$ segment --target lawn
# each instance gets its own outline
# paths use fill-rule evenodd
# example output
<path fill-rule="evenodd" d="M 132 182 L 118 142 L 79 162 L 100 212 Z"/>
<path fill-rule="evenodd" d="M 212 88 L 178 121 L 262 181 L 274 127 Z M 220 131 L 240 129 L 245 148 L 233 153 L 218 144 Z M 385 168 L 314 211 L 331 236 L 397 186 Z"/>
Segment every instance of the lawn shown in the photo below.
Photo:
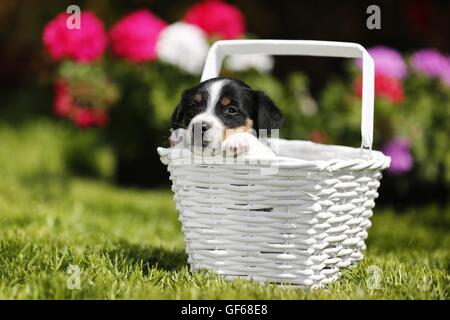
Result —
<path fill-rule="evenodd" d="M 432 205 L 420 208 L 410 208 L 399 211 L 389 208 L 375 208 L 372 227 L 369 231 L 368 248 L 365 259 L 353 270 L 345 270 L 341 279 L 324 289 L 308 290 L 262 285 L 241 280 L 226 281 L 208 272 L 190 273 L 184 252 L 183 238 L 170 190 L 157 191 L 126 189 L 112 185 L 107 179 L 90 179 L 77 177 L 68 173 L 64 155 L 67 146 L 73 139 L 73 131 L 60 124 L 44 120 L 12 126 L 0 120 L 0 299 L 281 299 L 449 299 L 449 288 L 450 208 L 443 209 Z M 370 289 L 367 284 L 372 278 L 372 268 L 379 268 L 380 274 L 379 289 Z M 78 268 L 81 273 L 79 290 L 71 272 Z"/>

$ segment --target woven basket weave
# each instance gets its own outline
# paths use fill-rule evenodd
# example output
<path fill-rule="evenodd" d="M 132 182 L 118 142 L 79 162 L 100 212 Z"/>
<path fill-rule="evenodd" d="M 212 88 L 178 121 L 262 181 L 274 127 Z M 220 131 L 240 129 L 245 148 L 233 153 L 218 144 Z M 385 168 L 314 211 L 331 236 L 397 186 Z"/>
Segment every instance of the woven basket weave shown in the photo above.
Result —
<path fill-rule="evenodd" d="M 278 156 L 274 159 L 248 159 L 234 163 L 218 163 L 204 158 L 202 162 L 192 161 L 192 154 L 186 150 L 182 152 L 171 149 L 157 148 L 163 162 L 168 165 L 175 199 L 184 231 L 188 260 L 192 270 L 206 268 L 228 278 L 243 277 L 262 282 L 289 283 L 301 286 L 320 286 L 338 278 L 340 268 L 351 266 L 362 258 L 373 209 L 381 177 L 381 171 L 389 166 L 390 158 L 377 151 L 371 150 L 373 123 L 373 61 L 364 49 L 358 44 L 317 41 L 258 40 L 217 41 L 209 53 L 202 77 L 202 81 L 217 76 L 224 57 L 230 54 L 262 53 L 269 54 L 363 57 L 363 65 L 362 148 L 356 148 L 318 144 L 306 141 L 271 139 L 270 143 Z M 263 169 L 275 169 L 262 174 Z"/>

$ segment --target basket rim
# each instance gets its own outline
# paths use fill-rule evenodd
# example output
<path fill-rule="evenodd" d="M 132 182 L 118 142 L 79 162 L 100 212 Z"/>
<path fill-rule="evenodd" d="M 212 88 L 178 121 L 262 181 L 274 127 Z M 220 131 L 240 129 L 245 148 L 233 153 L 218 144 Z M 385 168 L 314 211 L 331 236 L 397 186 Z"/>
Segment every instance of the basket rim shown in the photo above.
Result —
<path fill-rule="evenodd" d="M 311 141 L 301 140 L 275 139 L 268 139 L 269 143 L 291 144 L 302 145 L 313 149 L 315 148 L 330 151 L 341 154 L 353 155 L 354 156 L 347 158 L 332 157 L 327 159 L 320 159 L 315 160 L 298 158 L 286 156 L 264 157 L 250 156 L 237 157 L 238 161 L 224 163 L 223 157 L 203 156 L 197 155 L 197 160 L 202 160 L 201 162 L 197 162 L 193 165 L 199 165 L 206 164 L 221 167 L 234 167 L 242 169 L 242 166 L 249 167 L 275 167 L 285 169 L 307 169 L 321 171 L 352 170 L 358 171 L 367 169 L 378 170 L 383 170 L 389 167 L 391 158 L 385 155 L 380 151 L 339 145 L 316 143 Z M 160 156 L 163 163 L 169 165 L 192 165 L 192 157 L 196 157 L 189 149 L 157 147 L 157 151 Z M 357 158 L 354 155 L 359 155 Z"/>

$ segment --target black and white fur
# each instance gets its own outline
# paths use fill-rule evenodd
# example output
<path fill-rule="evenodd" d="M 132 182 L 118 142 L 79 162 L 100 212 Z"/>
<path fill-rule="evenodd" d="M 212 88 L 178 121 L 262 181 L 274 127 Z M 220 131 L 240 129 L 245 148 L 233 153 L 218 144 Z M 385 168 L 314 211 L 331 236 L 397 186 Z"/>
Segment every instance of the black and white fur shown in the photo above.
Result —
<path fill-rule="evenodd" d="M 231 154 L 235 157 L 244 154 L 255 154 L 261 156 L 273 155 L 272 151 L 260 142 L 257 137 L 261 129 L 266 129 L 270 135 L 270 129 L 278 129 L 282 126 L 283 115 L 270 98 L 262 91 L 254 90 L 242 81 L 230 78 L 219 77 L 205 81 L 194 87 L 185 91 L 172 116 L 172 132 L 170 140 L 172 146 L 181 144 L 185 147 L 192 147 L 194 152 L 203 152 L 207 149 L 214 150 L 221 150 Z"/>

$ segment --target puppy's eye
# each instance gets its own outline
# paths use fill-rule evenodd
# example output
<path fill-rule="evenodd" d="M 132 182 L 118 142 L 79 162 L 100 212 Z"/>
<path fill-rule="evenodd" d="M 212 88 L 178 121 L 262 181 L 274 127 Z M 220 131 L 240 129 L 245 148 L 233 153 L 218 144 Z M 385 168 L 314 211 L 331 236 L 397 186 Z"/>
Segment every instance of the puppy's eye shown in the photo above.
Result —
<path fill-rule="evenodd" d="M 229 106 L 228 106 L 224 109 L 224 113 L 228 115 L 236 115 L 238 112 L 239 111 L 238 108 L 232 105 Z"/>
<path fill-rule="evenodd" d="M 196 108 L 197 104 L 194 102 L 190 102 L 192 103 L 189 103 L 187 107 L 189 111 L 190 110 L 194 110 Z"/>

